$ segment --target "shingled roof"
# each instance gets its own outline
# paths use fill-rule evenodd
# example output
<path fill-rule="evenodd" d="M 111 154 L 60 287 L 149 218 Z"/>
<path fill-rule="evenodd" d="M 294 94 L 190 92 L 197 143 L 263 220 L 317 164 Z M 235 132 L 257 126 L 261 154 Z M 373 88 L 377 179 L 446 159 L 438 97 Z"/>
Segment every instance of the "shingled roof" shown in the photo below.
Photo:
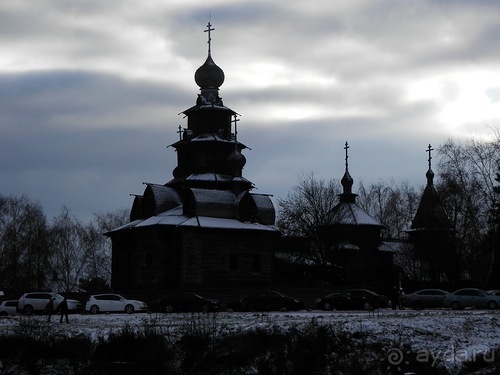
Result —
<path fill-rule="evenodd" d="M 419 206 L 412 222 L 411 229 L 415 230 L 452 229 L 452 224 L 441 201 L 433 183 L 434 173 L 431 167 L 431 159 L 432 161 L 431 152 L 433 150 L 429 144 L 427 151 L 429 154 L 429 160 L 428 158 L 429 167 L 426 173 L 427 185 L 423 193 Z"/>

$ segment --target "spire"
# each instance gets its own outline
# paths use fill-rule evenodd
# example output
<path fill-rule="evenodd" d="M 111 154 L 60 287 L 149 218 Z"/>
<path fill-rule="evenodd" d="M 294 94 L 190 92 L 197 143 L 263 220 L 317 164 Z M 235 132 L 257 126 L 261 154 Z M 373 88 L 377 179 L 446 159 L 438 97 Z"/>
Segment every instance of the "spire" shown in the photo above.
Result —
<path fill-rule="evenodd" d="M 348 152 L 349 146 L 347 141 L 346 141 L 344 149 L 345 149 L 345 172 L 343 178 L 341 179 L 341 183 L 343 187 L 343 194 L 352 194 L 353 179 L 350 175 L 348 169 Z"/>
<path fill-rule="evenodd" d="M 433 173 L 431 163 L 432 157 L 431 153 L 433 150 L 431 145 L 429 144 L 426 150 L 428 154 L 428 170 L 426 174 L 427 181 L 427 185 L 424 190 L 422 197 L 411 225 L 411 229 L 415 230 L 415 229 L 419 230 L 428 229 L 432 230 L 436 229 L 448 229 L 452 228 L 452 224 L 449 219 L 444 207 L 433 184 L 434 172 Z"/>
<path fill-rule="evenodd" d="M 426 153 L 427 151 L 429 155 L 428 160 L 428 171 L 426 172 L 427 184 L 428 186 L 432 186 L 433 184 L 434 173 L 432 170 L 431 166 L 431 162 L 432 158 L 431 153 L 433 150 L 431 145 L 429 144 L 427 150 L 426 148 Z"/>
<path fill-rule="evenodd" d="M 352 193 L 353 179 L 349 173 L 348 166 L 348 152 L 349 146 L 347 140 L 344 147 L 345 151 L 345 171 L 344 175 L 341 180 L 341 183 L 343 187 L 343 193 L 339 195 L 341 203 L 355 203 L 355 199 L 356 195 Z"/>

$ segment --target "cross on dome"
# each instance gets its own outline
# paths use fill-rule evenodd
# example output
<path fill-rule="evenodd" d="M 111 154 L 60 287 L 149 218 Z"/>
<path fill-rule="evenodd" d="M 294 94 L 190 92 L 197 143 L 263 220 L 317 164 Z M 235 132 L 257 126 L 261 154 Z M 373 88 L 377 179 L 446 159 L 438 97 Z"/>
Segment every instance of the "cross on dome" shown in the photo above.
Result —
<path fill-rule="evenodd" d="M 355 203 L 355 197 L 356 195 L 352 193 L 353 180 L 349 173 L 348 168 L 348 152 L 349 146 L 347 140 L 344 147 L 345 151 L 345 171 L 344 175 L 341 180 L 341 184 L 343 187 L 343 194 L 340 194 L 341 202 L 344 203 Z"/>
<path fill-rule="evenodd" d="M 231 122 L 234 123 L 234 136 L 236 144 L 237 142 L 237 132 L 238 134 L 237 127 L 237 122 L 241 120 L 237 118 L 237 114 L 234 114 L 232 119 Z"/>
<path fill-rule="evenodd" d="M 179 124 L 178 129 L 177 133 L 179 134 L 179 140 L 182 140 L 182 132 L 183 134 L 182 126 L 180 125 Z"/>
<path fill-rule="evenodd" d="M 431 151 L 433 151 L 434 150 L 430 144 L 429 143 L 427 150 L 426 148 L 426 152 L 428 152 L 429 156 L 428 160 L 429 168 L 430 170 L 431 168 L 431 159 L 432 161 Z"/>
<path fill-rule="evenodd" d="M 344 149 L 345 149 L 345 165 L 347 171 L 348 169 L 348 152 L 349 146 L 347 141 L 346 141 Z"/>
<path fill-rule="evenodd" d="M 218 90 L 224 81 L 224 73 L 220 67 L 216 65 L 211 56 L 211 31 L 216 30 L 212 26 L 211 22 L 209 21 L 206 28 L 207 29 L 203 31 L 208 33 L 208 56 L 204 64 L 198 68 L 195 74 L 195 81 L 201 89 L 203 98 L 213 104 L 216 101 L 220 101 L 218 94 Z"/>
<path fill-rule="evenodd" d="M 213 31 L 216 29 L 214 28 L 213 28 L 210 22 L 210 20 L 207 25 L 207 29 L 203 31 L 206 32 L 208 32 L 208 42 L 207 40 L 208 46 L 208 53 L 210 56 L 211 52 L 211 31 Z"/>
<path fill-rule="evenodd" d="M 427 185 L 431 186 L 433 183 L 434 173 L 431 168 L 431 159 L 432 161 L 431 151 L 433 151 L 432 147 L 429 143 L 427 150 L 426 148 L 426 152 L 429 154 L 428 161 L 429 168 L 426 174 L 427 181 Z"/>

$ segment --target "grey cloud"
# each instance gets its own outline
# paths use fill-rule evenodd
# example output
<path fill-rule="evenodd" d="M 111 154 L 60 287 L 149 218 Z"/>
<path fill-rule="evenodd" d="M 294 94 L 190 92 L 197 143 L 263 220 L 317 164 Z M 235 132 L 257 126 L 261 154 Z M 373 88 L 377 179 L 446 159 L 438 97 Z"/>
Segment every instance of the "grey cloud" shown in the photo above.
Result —
<path fill-rule="evenodd" d="M 260 192 L 284 196 L 295 183 L 299 173 L 313 171 L 320 179 L 341 177 L 343 170 L 343 145 L 346 140 L 351 144 L 352 174 L 356 182 L 370 183 L 393 178 L 419 185 L 425 183 L 426 158 L 425 147 L 430 142 L 436 147 L 449 135 L 442 131 L 436 115 L 443 104 L 431 99 L 407 101 L 407 85 L 415 80 L 463 69 L 479 70 L 498 65 L 497 17 L 500 4 L 495 1 L 385 1 L 285 3 L 262 1 L 227 2 L 214 4 L 154 2 L 146 6 L 132 1 L 115 2 L 96 0 L 82 2 L 62 1 L 6 2 L 0 3 L 0 39 L 3 49 L 0 59 L 0 151 L 1 194 L 21 192 L 39 200 L 53 217 L 65 203 L 78 215 L 130 207 L 129 193 L 142 193 L 142 181 L 162 183 L 170 179 L 177 160 L 175 151 L 165 147 L 177 140 L 177 125 L 185 126 L 185 120 L 178 113 L 194 104 L 198 90 L 193 79 L 194 70 L 206 60 L 207 36 L 203 31 L 210 13 L 214 27 L 212 50 L 214 59 L 226 73 L 226 81 L 220 90 L 225 104 L 242 114 L 239 139 L 253 149 L 244 151 L 247 158 L 244 175 L 255 183 Z M 282 79 L 278 84 L 266 84 L 256 71 L 250 79 L 261 84 L 261 88 L 241 86 L 236 77 L 249 77 L 249 68 L 261 63 L 283 68 Z M 323 110 L 316 118 L 288 121 L 286 109 L 310 104 Z M 142 55 L 144 50 L 129 32 L 139 32 L 140 38 L 155 37 L 155 54 Z M 268 118 L 267 107 L 283 109 L 283 119 Z M 493 102 L 498 101 L 498 82 L 492 82 L 492 88 L 486 92 Z M 450 98 L 459 91 L 447 82 L 442 96 Z M 136 68 L 142 71 L 144 79 L 124 78 L 138 76 Z M 452 37 L 449 44 L 442 38 L 447 32 Z"/>
<path fill-rule="evenodd" d="M 156 176 L 164 182 L 170 179 L 175 160 L 175 153 L 165 147 L 176 140 L 176 124 L 183 122 L 176 113 L 192 99 L 181 88 L 167 87 L 146 82 L 131 82 L 107 75 L 78 72 L 45 72 L 33 74 L 0 76 L 0 127 L 2 131 L 0 146 L 3 155 L 0 161 L 0 173 L 2 177 L 2 194 L 25 193 L 29 196 L 40 197 L 50 214 L 54 214 L 65 204 L 72 208 L 81 200 L 92 202 L 95 211 L 102 205 L 102 210 L 112 210 L 112 202 L 116 203 L 115 190 L 121 191 L 125 200 L 129 193 L 142 193 L 140 183 Z M 123 113 L 130 115 L 137 113 L 144 115 L 127 118 Z M 168 124 L 169 117 L 177 122 Z"/>

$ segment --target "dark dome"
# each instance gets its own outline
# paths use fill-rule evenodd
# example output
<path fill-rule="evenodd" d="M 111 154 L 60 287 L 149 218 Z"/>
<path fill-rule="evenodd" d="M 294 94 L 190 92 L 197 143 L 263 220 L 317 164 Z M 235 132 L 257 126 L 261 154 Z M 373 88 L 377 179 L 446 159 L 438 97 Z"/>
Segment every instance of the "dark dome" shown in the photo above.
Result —
<path fill-rule="evenodd" d="M 433 173 L 432 169 L 429 169 L 426 174 L 427 181 L 427 185 L 433 185 L 434 171 Z"/>
<path fill-rule="evenodd" d="M 245 166 L 246 162 L 246 160 L 245 156 L 240 153 L 236 148 L 228 157 L 228 164 L 233 168 L 237 168 L 241 169 Z"/>
<path fill-rule="evenodd" d="M 426 178 L 434 178 L 434 172 L 430 169 L 429 169 L 426 174 Z"/>
<path fill-rule="evenodd" d="M 347 170 L 346 170 L 344 175 L 342 179 L 341 178 L 341 183 L 344 188 L 348 188 L 350 189 L 353 185 L 353 179 Z"/>
<path fill-rule="evenodd" d="M 223 70 L 215 64 L 210 55 L 209 55 L 206 60 L 204 64 L 197 69 L 195 73 L 195 81 L 201 89 L 214 88 L 219 88 L 223 84 L 225 77 Z"/>

